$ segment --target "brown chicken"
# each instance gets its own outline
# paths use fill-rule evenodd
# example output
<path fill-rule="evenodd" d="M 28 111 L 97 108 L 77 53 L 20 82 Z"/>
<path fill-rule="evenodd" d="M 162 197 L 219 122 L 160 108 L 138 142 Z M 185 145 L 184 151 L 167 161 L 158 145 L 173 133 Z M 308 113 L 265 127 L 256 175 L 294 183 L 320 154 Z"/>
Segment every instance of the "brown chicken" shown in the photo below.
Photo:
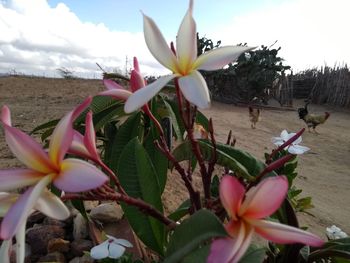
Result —
<path fill-rule="evenodd" d="M 254 129 L 256 128 L 256 124 L 259 120 L 260 122 L 260 109 L 255 109 L 250 106 L 249 107 L 249 116 L 251 124 L 251 128 Z"/>
<path fill-rule="evenodd" d="M 309 114 L 307 107 L 309 103 L 306 103 L 304 108 L 299 108 L 298 110 L 299 118 L 303 120 L 307 124 L 309 132 L 310 132 L 310 128 L 312 127 L 314 132 L 317 134 L 316 127 L 317 126 L 326 122 L 327 119 L 329 118 L 330 114 L 329 112 L 325 112 L 324 114 L 319 115 L 313 114 Z"/>

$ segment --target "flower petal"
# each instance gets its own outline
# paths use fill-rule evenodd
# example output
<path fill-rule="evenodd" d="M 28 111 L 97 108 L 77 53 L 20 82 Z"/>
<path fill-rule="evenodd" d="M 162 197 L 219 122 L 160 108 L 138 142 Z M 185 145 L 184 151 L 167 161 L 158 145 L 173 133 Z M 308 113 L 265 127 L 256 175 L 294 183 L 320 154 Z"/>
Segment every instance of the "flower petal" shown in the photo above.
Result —
<path fill-rule="evenodd" d="M 85 191 L 99 187 L 107 181 L 109 178 L 98 169 L 94 166 L 84 161 L 77 159 L 66 159 L 62 161 L 60 174 L 53 181 L 55 186 L 62 190 L 66 192 L 78 192 Z"/>
<path fill-rule="evenodd" d="M 122 239 L 118 239 L 112 236 L 108 235 L 106 235 L 108 238 L 113 240 L 113 242 L 124 246 L 127 247 L 133 247 L 133 246 L 128 240 Z"/>
<path fill-rule="evenodd" d="M 10 263 L 10 256 L 12 241 L 12 239 L 8 240 L 3 240 L 2 243 L 0 250 L 0 256 L 1 262 L 6 263 Z"/>
<path fill-rule="evenodd" d="M 24 222 L 19 228 L 16 234 L 16 262 L 25 262 L 25 235 L 26 225 Z"/>
<path fill-rule="evenodd" d="M 248 226 L 242 221 L 235 221 L 231 220 L 229 224 L 236 229 L 231 229 L 235 232 L 232 238 L 227 238 L 215 240 L 212 244 L 207 262 L 215 262 L 219 263 L 224 262 L 238 262 L 241 254 L 245 252 L 249 245 L 251 240 L 252 233 L 253 233 L 252 229 Z"/>
<path fill-rule="evenodd" d="M 115 259 L 119 258 L 120 257 L 124 254 L 125 250 L 125 247 L 122 246 L 114 243 L 110 243 L 109 248 L 109 257 Z"/>
<path fill-rule="evenodd" d="M 42 179 L 44 175 L 33 170 L 27 169 L 17 168 L 19 169 L 14 169 L 0 170 L 0 191 L 9 191 L 27 186 L 32 185 Z"/>
<path fill-rule="evenodd" d="M 125 113 L 130 113 L 140 108 L 144 105 L 158 93 L 167 83 L 175 77 L 175 75 L 168 75 L 160 78 L 148 85 L 143 88 L 138 90 L 129 97 L 125 104 L 124 109 Z"/>
<path fill-rule="evenodd" d="M 201 74 L 197 71 L 194 71 L 189 75 L 179 78 L 179 82 L 180 88 L 182 92 L 186 99 L 201 109 L 205 109 L 210 107 L 210 97 L 207 85 L 204 79 Z"/>
<path fill-rule="evenodd" d="M 245 218 L 253 218 L 258 219 L 269 216 L 273 213 L 278 209 L 285 198 L 288 190 L 288 180 L 283 176 L 278 176 L 274 177 L 270 177 L 260 182 L 257 186 L 250 189 L 246 194 L 246 198 L 243 202 L 239 212 L 239 215 Z"/>
<path fill-rule="evenodd" d="M 290 145 L 292 146 L 288 147 L 288 151 L 289 153 L 299 155 L 297 154 L 302 154 L 310 150 L 311 149 L 305 146 L 297 145 Z"/>
<path fill-rule="evenodd" d="M 168 46 L 162 34 L 157 26 L 153 20 L 149 17 L 143 14 L 144 30 L 144 34 L 145 40 L 149 50 L 152 54 L 158 61 L 161 64 L 165 67 L 175 72 L 177 63 L 175 56 Z"/>
<path fill-rule="evenodd" d="M 221 180 L 220 187 L 220 199 L 229 216 L 235 220 L 237 219 L 236 215 L 240 205 L 244 196 L 245 190 L 243 186 L 238 180 L 237 178 L 230 176 L 226 175 L 228 176 L 224 176 Z"/>
<path fill-rule="evenodd" d="M 130 84 L 130 88 L 132 92 L 134 92 L 141 88 L 142 88 L 146 85 L 145 82 L 144 78 L 142 76 L 138 71 L 134 70 L 131 71 Z"/>
<path fill-rule="evenodd" d="M 110 96 L 118 100 L 122 100 L 124 101 L 128 99 L 128 98 L 132 93 L 130 91 L 123 89 L 111 89 L 109 90 L 103 91 L 99 93 L 98 94 L 98 95 L 103 96 Z"/>
<path fill-rule="evenodd" d="M 0 235 L 2 239 L 8 239 L 14 236 L 20 226 L 24 224 L 31 211 L 35 205 L 39 197 L 46 187 L 51 181 L 53 176 L 49 175 L 44 177 L 33 187 L 28 188 L 25 193 L 20 196 L 14 205 L 10 208 L 8 212 L 3 219 L 1 224 Z"/>
<path fill-rule="evenodd" d="M 8 126 L 12 126 L 11 121 L 11 116 L 9 108 L 5 105 L 2 107 L 1 114 L 1 120 L 4 124 Z"/>
<path fill-rule="evenodd" d="M 125 88 L 114 81 L 110 79 L 105 79 L 104 78 L 103 83 L 107 90 L 117 90 L 115 89 L 125 90 Z"/>
<path fill-rule="evenodd" d="M 90 154 L 94 159 L 98 160 L 100 159 L 99 155 L 97 151 L 96 144 L 96 138 L 94 126 L 93 124 L 92 113 L 93 112 L 89 111 L 86 116 L 85 127 L 84 145 Z"/>
<path fill-rule="evenodd" d="M 234 253 L 236 253 L 237 249 L 234 250 L 235 247 L 237 243 L 234 239 L 233 239 L 229 237 L 227 238 L 223 238 L 217 239 L 212 242 L 208 258 L 207 259 L 207 263 L 214 263 L 231 262 L 232 258 L 234 257 Z"/>
<path fill-rule="evenodd" d="M 256 232 L 260 235 L 266 239 L 277 243 L 284 244 L 299 243 L 316 247 L 320 247 L 324 244 L 323 240 L 317 236 L 313 234 L 291 226 L 285 225 L 278 223 L 265 220 L 248 220 L 254 227 Z"/>
<path fill-rule="evenodd" d="M 36 142 L 33 138 L 21 131 L 8 125 L 4 125 L 6 142 L 13 153 L 21 162 L 27 166 L 27 167 L 42 173 L 49 173 L 54 167 L 50 161 L 47 154 L 43 149 L 40 144 Z"/>
<path fill-rule="evenodd" d="M 278 137 L 273 137 L 271 140 L 273 144 L 277 145 L 275 146 L 280 146 L 285 142 L 282 138 Z"/>
<path fill-rule="evenodd" d="M 68 151 L 68 153 L 82 157 L 87 158 L 91 158 L 91 156 L 84 144 L 84 136 L 77 131 L 74 130 L 74 133 L 72 142 L 70 147 Z"/>
<path fill-rule="evenodd" d="M 88 97 L 83 103 L 78 106 L 72 111 L 65 115 L 57 125 L 53 132 L 50 142 L 49 149 L 49 155 L 52 162 L 58 166 L 63 159 L 69 148 L 72 142 L 73 138 L 73 128 L 72 126 L 75 119 L 88 107 L 91 102 L 92 98 Z"/>
<path fill-rule="evenodd" d="M 4 216 L 12 205 L 15 203 L 19 195 L 17 194 L 16 194 L 1 192 L 0 195 L 0 217 L 4 217 Z"/>
<path fill-rule="evenodd" d="M 178 31 L 176 42 L 176 53 L 178 60 L 179 69 L 184 73 L 191 69 L 193 63 L 197 57 L 197 47 L 196 24 L 192 16 L 193 1 L 191 0 L 189 5 L 189 9 L 183 19 Z"/>
<path fill-rule="evenodd" d="M 256 47 L 231 46 L 224 46 L 226 47 L 222 47 L 215 49 L 211 50 L 199 56 L 195 62 L 193 66 L 193 68 L 195 68 L 201 70 L 215 70 L 220 69 L 226 65 L 230 63 L 235 61 L 243 52 L 246 52 L 255 48 Z"/>
<path fill-rule="evenodd" d="M 289 136 L 291 135 L 285 130 L 284 129 L 281 133 L 280 138 L 285 142 L 290 139 L 293 135 Z"/>
<path fill-rule="evenodd" d="M 48 191 L 44 191 L 39 198 L 37 202 L 34 207 L 35 210 L 37 210 L 50 217 L 59 220 L 63 220 L 67 219 L 70 215 L 70 213 L 68 209 L 65 205 L 61 200 L 60 198 Z"/>
<path fill-rule="evenodd" d="M 99 259 L 107 258 L 109 255 L 108 245 L 109 246 L 108 240 L 92 248 L 90 252 L 90 256 L 94 259 L 100 260 Z"/>

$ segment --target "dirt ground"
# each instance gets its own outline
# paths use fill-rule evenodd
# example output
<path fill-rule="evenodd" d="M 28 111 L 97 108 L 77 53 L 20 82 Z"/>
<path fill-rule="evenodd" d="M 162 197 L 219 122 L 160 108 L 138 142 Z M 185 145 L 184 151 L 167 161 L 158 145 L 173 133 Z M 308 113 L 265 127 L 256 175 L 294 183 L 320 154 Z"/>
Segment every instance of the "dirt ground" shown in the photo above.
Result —
<path fill-rule="evenodd" d="M 312 150 L 299 157 L 298 177 L 296 181 L 297 187 L 303 189 L 303 196 L 312 196 L 315 208 L 310 211 L 315 217 L 305 214 L 298 214 L 302 226 L 308 226 L 312 232 L 325 237 L 325 227 L 335 224 L 350 235 L 350 196 L 348 192 L 350 188 L 350 112 L 332 107 L 310 105 L 310 111 L 317 113 L 330 112 L 331 116 L 325 124 L 317 127 L 319 135 L 305 132 L 303 136 L 303 145 L 308 146 Z M 36 126 L 53 118 L 60 117 L 88 95 L 93 95 L 104 88 L 99 80 L 74 80 L 10 77 L 2 77 L 0 81 L 0 106 L 7 104 L 12 112 L 12 121 L 14 125 L 28 132 Z M 274 146 L 271 142 L 272 136 L 278 136 L 283 129 L 293 132 L 297 131 L 306 125 L 298 118 L 296 111 L 262 109 L 262 118 L 255 129 L 251 129 L 248 114 L 247 108 L 213 102 L 210 110 L 203 111 L 207 116 L 213 118 L 217 142 L 225 142 L 230 129 L 237 140 L 236 147 L 246 150 L 262 160 L 263 153 L 271 151 Z M 167 187 L 164 197 L 170 206 L 179 204 L 186 196 L 179 180 L 169 180 L 170 184 Z M 0 130 L 0 169 L 11 167 L 19 165 L 6 146 L 2 130 Z M 302 101 L 296 101 L 293 108 L 297 108 L 302 105 Z"/>

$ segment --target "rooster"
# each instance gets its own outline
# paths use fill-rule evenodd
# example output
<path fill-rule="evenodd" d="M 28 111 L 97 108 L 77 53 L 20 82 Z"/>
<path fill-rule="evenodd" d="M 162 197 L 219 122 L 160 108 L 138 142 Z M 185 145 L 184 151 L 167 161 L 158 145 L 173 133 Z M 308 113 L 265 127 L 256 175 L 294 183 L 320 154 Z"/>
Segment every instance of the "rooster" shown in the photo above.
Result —
<path fill-rule="evenodd" d="M 310 128 L 312 127 L 314 132 L 317 134 L 316 129 L 315 131 L 317 125 L 325 123 L 328 118 L 329 118 L 330 114 L 329 112 L 325 112 L 324 114 L 320 115 L 313 114 L 309 114 L 307 107 L 309 103 L 308 101 L 303 108 L 298 108 L 298 110 L 299 118 L 301 119 L 307 124 L 309 132 L 310 132 Z"/>
<path fill-rule="evenodd" d="M 249 116 L 251 124 L 251 128 L 254 129 L 256 128 L 256 124 L 259 120 L 260 122 L 260 109 L 253 109 L 250 105 L 249 107 Z"/>

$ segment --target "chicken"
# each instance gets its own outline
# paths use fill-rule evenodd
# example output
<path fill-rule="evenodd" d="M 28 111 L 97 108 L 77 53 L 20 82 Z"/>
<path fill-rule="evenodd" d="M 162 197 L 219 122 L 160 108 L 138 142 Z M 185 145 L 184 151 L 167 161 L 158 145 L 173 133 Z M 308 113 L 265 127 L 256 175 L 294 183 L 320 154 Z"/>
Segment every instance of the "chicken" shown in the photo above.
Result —
<path fill-rule="evenodd" d="M 251 124 L 251 128 L 254 129 L 256 128 L 256 124 L 259 120 L 260 122 L 260 109 L 253 109 L 250 105 L 249 107 L 249 116 Z"/>
<path fill-rule="evenodd" d="M 310 128 L 312 127 L 314 132 L 317 133 L 316 130 L 315 131 L 317 125 L 325 123 L 328 118 L 329 118 L 330 114 L 329 112 L 325 112 L 324 114 L 320 115 L 313 114 L 309 114 L 307 107 L 309 103 L 307 102 L 305 105 L 305 107 L 301 108 L 298 109 L 299 118 L 303 120 L 307 124 L 309 132 L 310 132 Z"/>
<path fill-rule="evenodd" d="M 209 138 L 208 133 L 202 125 L 198 123 L 194 123 L 193 132 L 195 140 L 196 139 L 207 139 Z"/>

